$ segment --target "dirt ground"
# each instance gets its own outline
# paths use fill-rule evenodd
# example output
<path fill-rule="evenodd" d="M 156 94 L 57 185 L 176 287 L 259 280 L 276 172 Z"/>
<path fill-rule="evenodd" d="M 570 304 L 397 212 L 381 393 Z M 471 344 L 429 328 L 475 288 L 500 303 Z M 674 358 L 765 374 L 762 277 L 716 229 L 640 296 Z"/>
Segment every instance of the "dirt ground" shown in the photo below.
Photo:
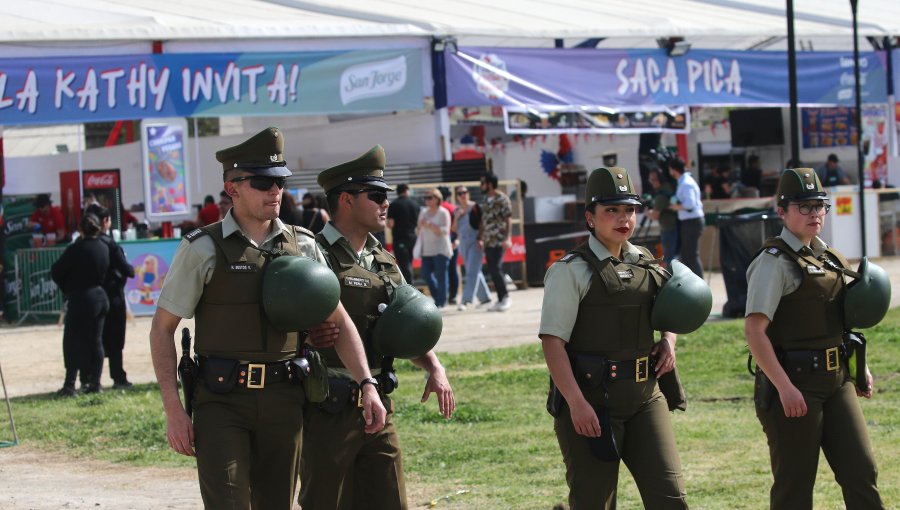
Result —
<path fill-rule="evenodd" d="M 62 453 L 42 452 L 25 443 L 0 450 L 0 508 L 10 510 L 35 510 L 95 508 L 122 510 L 148 510 L 167 509 L 190 510 L 202 508 L 195 469 L 140 468 L 92 460 L 74 459 Z M 473 309 L 462 312 L 452 309 L 444 314 L 444 332 L 436 350 L 440 352 L 476 351 L 537 341 L 543 288 L 533 288 L 511 292 L 512 307 L 507 313 L 490 313 Z M 55 325 L 0 328 L 0 364 L 10 397 L 51 392 L 59 388 L 64 374 L 61 345 L 62 327 Z M 150 317 L 141 317 L 129 323 L 124 357 L 126 370 L 134 383 L 155 382 L 148 343 Z M 900 258 L 878 260 L 891 276 L 893 287 L 893 306 L 900 304 Z M 710 279 L 713 296 L 713 316 L 719 315 L 727 297 L 721 274 L 713 274 Z M 430 500 L 413 478 L 406 483 L 411 507 L 423 507 L 421 502 Z M 11 439 L 5 406 L 0 403 L 0 442 Z M 193 320 L 181 323 L 193 329 Z M 112 385 L 105 373 L 104 385 Z"/>

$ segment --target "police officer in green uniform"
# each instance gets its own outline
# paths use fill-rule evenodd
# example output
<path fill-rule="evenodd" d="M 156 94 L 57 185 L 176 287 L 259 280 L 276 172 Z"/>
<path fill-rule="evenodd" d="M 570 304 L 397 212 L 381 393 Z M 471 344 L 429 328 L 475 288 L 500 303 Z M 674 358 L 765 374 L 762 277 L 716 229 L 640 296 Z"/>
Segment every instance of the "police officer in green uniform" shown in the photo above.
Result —
<path fill-rule="evenodd" d="M 664 331 L 656 344 L 651 323 L 652 302 L 669 275 L 645 249 L 627 242 L 634 232 L 639 199 L 625 168 L 596 168 L 589 177 L 586 192 L 587 209 L 585 215 L 590 239 L 552 265 L 545 276 L 545 287 L 539 334 L 554 387 L 547 408 L 555 417 L 555 429 L 566 468 L 571 510 L 615 508 L 620 458 L 632 472 L 646 509 L 687 509 L 683 479 L 667 402 L 658 387 L 657 378 L 674 369 L 676 334 Z"/>
<path fill-rule="evenodd" d="M 388 414 L 384 429 L 375 434 L 365 434 L 354 396 L 358 388 L 330 346 L 340 326 L 328 322 L 310 330 L 310 341 L 317 347 L 329 366 L 330 384 L 330 399 L 322 404 L 308 403 L 305 412 L 304 439 L 302 451 L 300 504 L 304 510 L 367 509 L 391 510 L 408 508 L 399 442 L 396 429 L 391 417 L 392 403 L 388 395 L 396 385 L 396 377 L 392 372 L 392 360 L 384 358 L 373 346 L 372 337 L 375 322 L 394 289 L 405 283 L 395 259 L 371 234 L 385 229 L 388 206 L 387 191 L 392 190 L 384 180 L 385 154 L 380 144 L 356 159 L 328 169 L 319 174 L 318 182 L 326 192 L 331 220 L 315 238 L 341 285 L 341 299 L 363 339 L 370 370 L 375 374 Z M 429 373 L 421 401 L 426 402 L 432 392 L 436 393 L 440 413 L 449 420 L 455 408 L 455 399 L 444 369 L 430 346 L 425 354 L 410 361 Z"/>
<path fill-rule="evenodd" d="M 845 328 L 843 310 L 847 262 L 841 254 L 818 237 L 830 206 L 827 195 L 813 169 L 799 168 L 783 171 L 776 195 L 778 213 L 784 223 L 781 235 L 768 240 L 747 271 L 748 287 L 745 332 L 750 351 L 757 364 L 755 398 L 758 418 L 768 439 L 774 482 L 770 492 L 770 508 L 800 510 L 813 508 L 813 490 L 821 448 L 833 470 L 848 509 L 883 509 L 876 483 L 877 472 L 864 418 L 856 395 L 871 397 L 872 375 L 866 372 L 866 384 L 860 392 L 850 378 L 841 346 Z"/>
<path fill-rule="evenodd" d="M 289 361 L 298 354 L 298 334 L 281 332 L 273 328 L 261 311 L 262 276 L 267 264 L 277 254 L 309 257 L 325 263 L 310 231 L 285 225 L 277 218 L 286 177 L 291 175 L 282 157 L 283 137 L 278 128 L 268 128 L 241 144 L 216 153 L 224 168 L 224 188 L 235 204 L 223 220 L 187 234 L 176 251 L 159 298 L 150 333 L 152 358 L 166 414 L 166 430 L 169 446 L 182 455 L 196 456 L 202 498 L 207 509 L 291 509 L 295 491 L 305 396 L 300 386 L 290 383 Z M 193 395 L 193 423 L 182 405 L 177 391 L 174 335 L 181 319 L 194 317 L 200 380 Z M 335 346 L 357 381 L 371 377 L 360 340 L 347 313 L 340 304 L 329 319 L 343 326 Z M 385 411 L 375 388 L 364 388 L 365 430 L 372 432 L 382 429 Z M 303 301 L 317 299 L 298 290 L 296 295 L 283 298 L 297 300 L 298 313 L 302 313 Z"/>

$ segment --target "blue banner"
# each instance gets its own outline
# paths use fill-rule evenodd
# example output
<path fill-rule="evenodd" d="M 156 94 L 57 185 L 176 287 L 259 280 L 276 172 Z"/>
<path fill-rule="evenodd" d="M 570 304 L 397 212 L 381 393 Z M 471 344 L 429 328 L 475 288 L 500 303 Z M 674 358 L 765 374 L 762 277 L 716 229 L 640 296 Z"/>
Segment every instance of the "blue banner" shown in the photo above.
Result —
<path fill-rule="evenodd" d="M 424 93 L 422 78 L 422 49 L 398 49 L 394 50 L 327 51 L 295 53 L 169 54 L 59 58 L 0 59 L 0 124 L 7 125 L 197 116 L 314 114 L 391 111 L 422 108 Z"/>
<path fill-rule="evenodd" d="M 685 56 L 668 57 L 665 50 L 528 49 L 484 48 L 471 47 L 445 53 L 448 99 L 450 106 L 516 106 L 539 105 L 575 106 L 706 105 L 779 105 L 789 103 L 787 54 L 781 52 L 692 50 Z M 805 52 L 797 55 L 799 104 L 852 105 L 854 100 L 854 73 L 852 53 L 828 52 Z M 886 57 L 884 52 L 865 52 L 860 56 L 862 101 L 873 103 L 886 102 Z"/>

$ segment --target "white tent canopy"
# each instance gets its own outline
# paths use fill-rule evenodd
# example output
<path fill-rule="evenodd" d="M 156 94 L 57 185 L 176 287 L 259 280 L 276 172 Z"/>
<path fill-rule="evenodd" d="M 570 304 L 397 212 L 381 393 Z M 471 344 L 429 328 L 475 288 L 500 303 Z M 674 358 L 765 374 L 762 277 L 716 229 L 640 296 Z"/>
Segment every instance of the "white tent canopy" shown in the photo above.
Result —
<path fill-rule="evenodd" d="M 30 54 L 47 54 L 47 50 L 97 53 L 148 50 L 150 41 L 161 41 L 167 46 L 180 40 L 179 51 L 191 51 L 190 41 L 218 41 L 314 39 L 455 36 L 462 45 L 552 46 L 554 39 L 564 39 L 568 47 L 590 38 L 603 38 L 602 47 L 653 47 L 657 37 L 681 36 L 697 47 L 724 49 L 783 49 L 786 29 L 785 0 L 636 0 L 625 2 L 586 0 L 400 0 L 342 0 L 339 5 L 329 0 L 157 0 L 151 4 L 143 0 L 19 0 L 7 3 L 0 15 L 0 56 L 26 56 Z M 845 49 L 852 47 L 850 0 L 796 0 L 795 4 L 796 36 L 816 50 Z M 900 36 L 900 3 L 895 0 L 859 0 L 859 27 L 861 37 Z"/>

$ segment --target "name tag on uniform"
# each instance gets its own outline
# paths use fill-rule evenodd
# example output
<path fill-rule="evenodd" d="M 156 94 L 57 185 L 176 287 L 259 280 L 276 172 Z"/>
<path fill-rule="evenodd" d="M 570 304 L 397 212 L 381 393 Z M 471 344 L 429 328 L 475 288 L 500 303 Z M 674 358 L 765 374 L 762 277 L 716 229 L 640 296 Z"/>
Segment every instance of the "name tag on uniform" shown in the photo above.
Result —
<path fill-rule="evenodd" d="M 807 272 L 812 275 L 821 275 L 825 274 L 825 270 L 813 265 L 807 265 L 806 268 L 807 268 Z"/>
<path fill-rule="evenodd" d="M 367 278 L 349 276 L 345 276 L 344 283 L 345 285 L 350 287 L 367 288 L 371 288 L 372 286 L 371 280 Z"/>
<path fill-rule="evenodd" d="M 617 272 L 620 279 L 630 279 L 634 277 L 634 273 L 631 269 L 628 269 L 624 270 L 618 270 Z"/>
<path fill-rule="evenodd" d="M 253 273 L 258 271 L 258 266 L 254 264 L 246 262 L 238 262 L 232 263 L 228 266 L 228 272 L 247 273 Z"/>

